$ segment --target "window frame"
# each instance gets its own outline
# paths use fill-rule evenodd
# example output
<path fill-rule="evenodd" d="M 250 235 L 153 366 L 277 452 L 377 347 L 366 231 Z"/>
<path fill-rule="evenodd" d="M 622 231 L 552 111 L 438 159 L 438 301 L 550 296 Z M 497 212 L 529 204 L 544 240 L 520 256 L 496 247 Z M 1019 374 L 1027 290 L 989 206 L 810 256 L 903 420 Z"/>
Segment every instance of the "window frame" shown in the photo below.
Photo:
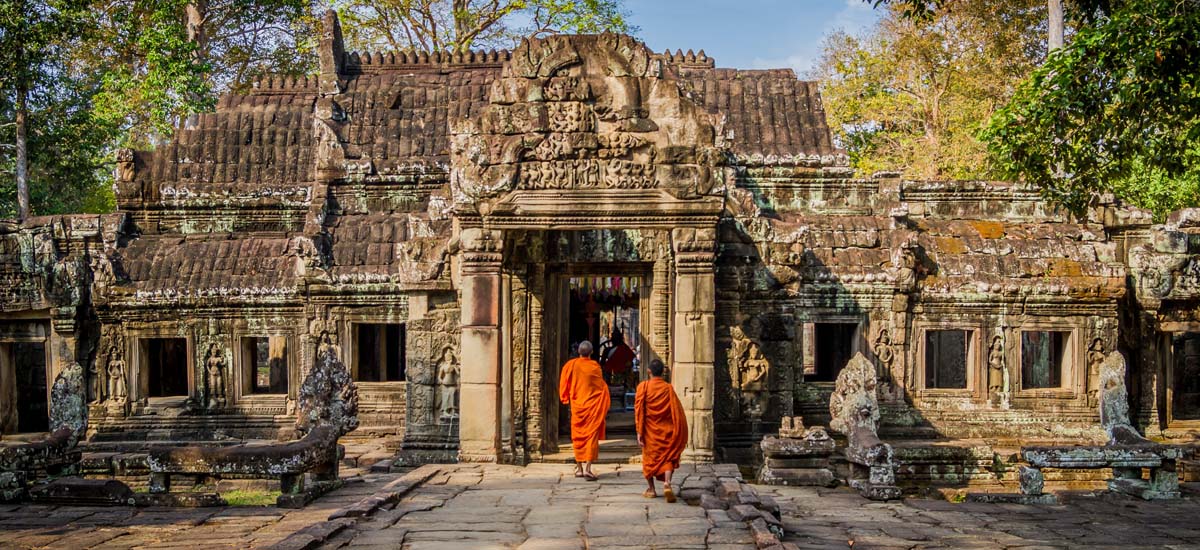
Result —
<path fill-rule="evenodd" d="M 179 327 L 170 326 L 166 327 L 140 328 L 130 328 L 126 330 L 124 357 L 126 364 L 126 388 L 129 401 L 144 403 L 148 405 L 169 404 L 178 400 L 181 407 L 186 401 L 180 401 L 182 396 L 156 397 L 149 397 L 149 366 L 145 362 L 146 344 L 142 341 L 152 339 L 185 339 L 186 373 L 188 390 L 184 400 L 196 397 L 197 393 L 195 361 L 195 342 L 190 334 L 181 334 Z"/>
<path fill-rule="evenodd" d="M 347 344 L 343 351 L 345 356 L 349 359 L 349 367 L 351 378 L 356 384 L 371 387 L 399 386 L 407 384 L 408 334 L 407 320 L 399 321 L 388 319 L 359 318 L 347 321 L 348 332 L 350 336 L 347 340 Z M 360 325 L 397 325 L 401 326 L 400 333 L 403 343 L 401 350 L 401 372 L 402 376 L 400 380 L 364 381 L 359 381 L 359 360 L 358 356 L 359 346 L 359 329 Z M 382 369 L 382 373 L 386 379 L 386 364 Z"/>
<path fill-rule="evenodd" d="M 1072 381 L 1069 376 L 1071 372 L 1071 364 L 1076 361 L 1074 346 L 1074 331 L 1062 330 L 1054 330 L 1041 328 L 1019 327 L 1014 332 L 1014 339 L 1018 347 L 1014 362 L 1018 383 L 1018 391 L 1027 392 L 1047 390 L 1056 391 L 1068 388 Z M 1025 333 L 1065 334 L 1067 339 L 1062 346 L 1062 355 L 1059 360 L 1058 371 L 1059 369 L 1059 386 L 1035 387 L 1026 387 L 1025 382 L 1024 348 L 1026 344 Z"/>
<path fill-rule="evenodd" d="M 39 343 L 43 345 L 44 365 L 46 380 L 45 396 L 47 404 L 47 423 L 49 423 L 52 385 L 58 373 L 54 372 L 54 365 L 49 320 L 37 319 L 17 319 L 5 323 L 0 332 L 0 388 L 5 388 L 8 383 L 16 391 L 16 380 L 8 381 L 9 371 L 15 378 L 15 358 L 8 356 L 10 346 L 14 344 L 35 344 Z M 39 433 L 14 431 L 10 433 L 0 429 L 0 435 L 21 437 Z M 11 406 L 13 415 L 17 414 L 19 396 L 14 396 Z M 14 417 L 14 426 L 19 426 L 18 419 Z M 6 399 L 10 396 L 0 395 L 0 399 Z M 18 326 L 25 330 L 17 330 Z"/>
<path fill-rule="evenodd" d="M 1165 383 L 1165 414 L 1167 429 L 1174 429 L 1193 430 L 1200 427 L 1200 419 L 1175 418 L 1175 376 L 1174 367 L 1176 359 L 1172 338 L 1176 333 L 1195 333 L 1200 334 L 1200 323 L 1188 322 L 1162 322 L 1158 328 L 1159 341 L 1157 347 L 1159 351 L 1156 355 L 1159 363 L 1159 372 Z"/>
<path fill-rule="evenodd" d="M 910 381 L 916 398 L 958 398 L 979 401 L 986 398 L 986 374 L 983 370 L 983 365 L 981 349 L 984 324 L 978 320 L 954 320 L 914 321 L 913 332 L 915 339 L 910 358 L 914 380 Z M 925 386 L 927 365 L 925 359 L 927 333 L 932 331 L 967 331 L 966 369 L 967 383 L 965 388 L 929 388 Z"/>
<path fill-rule="evenodd" d="M 226 373 L 226 385 L 230 395 L 231 406 L 248 407 L 257 410 L 285 410 L 287 401 L 296 398 L 298 389 L 299 361 L 298 339 L 294 331 L 288 330 L 267 331 L 259 330 L 247 330 L 244 324 L 239 324 L 232 332 L 228 342 L 232 352 L 232 362 Z M 245 351 L 245 341 L 249 338 L 285 338 L 285 355 L 287 362 L 287 391 L 283 393 L 252 393 L 252 378 L 254 374 L 249 367 Z"/>
<path fill-rule="evenodd" d="M 809 380 L 809 369 L 810 365 L 814 376 L 817 371 L 818 353 L 816 337 L 817 333 L 817 325 L 854 325 L 855 328 L 851 337 L 851 348 L 848 361 L 853 359 L 856 354 L 862 353 L 870 358 L 872 354 L 868 352 L 870 345 L 865 341 L 868 320 L 860 317 L 835 317 L 831 316 L 803 322 L 801 329 L 802 338 L 801 369 L 801 374 L 804 378 L 803 383 L 807 384 L 832 385 L 836 384 L 836 375 L 830 380 Z"/>
<path fill-rule="evenodd" d="M 243 334 L 238 340 L 237 351 L 241 364 L 238 370 L 245 395 L 254 398 L 276 396 L 287 396 L 292 394 L 292 352 L 290 339 L 285 335 L 259 335 Z M 285 362 L 285 392 L 255 391 L 257 374 L 254 363 L 254 355 L 257 351 L 255 346 L 248 345 L 248 341 L 266 339 L 269 350 L 273 339 L 280 339 L 284 340 L 284 351 L 283 358 Z"/>
<path fill-rule="evenodd" d="M 1046 400 L 1065 400 L 1086 399 L 1087 385 L 1086 344 L 1081 336 L 1082 332 L 1079 326 L 1061 322 L 1034 320 L 1024 322 L 1010 328 L 1005 335 L 1007 344 L 1005 352 L 1010 370 L 1014 406 L 1028 408 L 1027 405 L 1035 405 Z M 1064 347 L 1064 355 L 1059 388 L 1024 388 L 1022 357 L 1023 332 L 1059 332 L 1067 334 L 1067 343 Z"/>

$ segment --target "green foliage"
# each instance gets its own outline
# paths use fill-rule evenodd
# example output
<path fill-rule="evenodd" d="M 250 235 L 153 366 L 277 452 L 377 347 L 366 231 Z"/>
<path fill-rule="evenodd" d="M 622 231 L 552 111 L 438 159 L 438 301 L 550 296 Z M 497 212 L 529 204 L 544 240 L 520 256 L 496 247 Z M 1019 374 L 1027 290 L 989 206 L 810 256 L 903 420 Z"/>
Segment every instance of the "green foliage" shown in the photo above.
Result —
<path fill-rule="evenodd" d="M 931 19 L 937 11 L 946 5 L 947 0 L 863 0 L 872 4 L 874 8 L 890 7 L 898 11 L 899 14 L 908 19 Z"/>
<path fill-rule="evenodd" d="M 114 151 L 119 147 L 149 148 L 166 140 L 186 115 L 211 109 L 219 93 L 244 88 L 265 73 L 300 75 L 315 71 L 316 18 L 306 0 L 214 0 L 207 2 L 180 0 L 45 0 L 39 1 L 0 1 L 0 155 L 0 218 L 14 216 L 16 207 L 13 151 L 16 83 L 28 83 L 30 192 L 34 214 L 110 211 L 114 205 L 111 184 Z M 188 6 L 199 9 L 199 24 L 188 32 Z"/>
<path fill-rule="evenodd" d="M 266 73 L 301 75 L 315 71 L 316 20 L 303 0 L 273 0 L 263 1 L 231 0 L 197 3 L 193 0 L 121 0 L 102 3 L 110 7 L 110 15 L 101 20 L 90 49 L 101 54 L 81 56 L 80 62 L 103 67 L 104 84 L 96 99 L 96 117 L 120 128 L 125 144 L 144 148 L 165 140 L 187 115 L 212 109 L 219 94 L 247 87 L 252 81 Z M 186 11 L 189 4 L 206 6 L 198 35 L 189 37 Z"/>
<path fill-rule="evenodd" d="M 561 33 L 635 32 L 635 28 L 629 25 L 619 0 L 339 0 L 334 3 L 343 20 L 347 38 L 353 48 L 363 50 L 391 49 L 396 50 L 413 49 L 429 51 L 463 51 L 475 48 L 505 48 L 514 46 L 522 37 Z"/>
<path fill-rule="evenodd" d="M 188 40 L 184 31 L 181 16 L 186 0 L 139 0 L 117 4 L 110 17 L 101 22 L 92 43 L 104 49 L 101 55 L 80 58 L 80 62 L 89 65 L 105 64 L 101 87 L 95 98 L 95 115 L 98 120 L 120 129 L 119 144 L 145 147 L 169 135 L 178 121 L 189 113 L 199 111 L 212 105 L 212 87 L 206 79 L 207 65 L 196 59 L 197 45 Z"/>
<path fill-rule="evenodd" d="M 97 212 L 111 209 L 111 191 L 106 182 L 106 174 L 97 161 L 102 155 L 106 129 L 91 118 L 89 98 L 97 83 L 90 73 L 81 71 L 70 63 L 70 57 L 90 28 L 91 16 L 84 1 L 0 1 L 0 218 L 15 217 L 17 209 L 15 170 L 16 129 L 15 124 L 19 95 L 24 90 L 28 120 L 27 127 L 28 173 L 32 211 L 36 214 L 51 214 L 69 211 Z"/>
<path fill-rule="evenodd" d="M 301 75 L 315 73 L 320 4 L 301 0 L 0 0 L 0 218 L 11 217 L 16 210 L 13 149 L 17 84 L 28 90 L 30 189 L 34 214 L 107 211 L 113 208 L 111 181 L 115 150 L 120 147 L 151 148 L 168 140 L 174 129 L 190 114 L 211 110 L 221 93 L 245 89 L 264 74 Z M 519 36 L 560 32 L 630 31 L 619 0 L 385 0 L 378 2 L 348 0 L 340 4 L 347 34 L 376 49 L 389 42 L 388 33 L 400 33 L 393 48 L 418 47 L 437 50 L 511 46 Z M 428 38 L 427 46 L 414 37 Z"/>
<path fill-rule="evenodd" d="M 1115 182 L 1112 189 L 1115 195 L 1130 203 L 1153 211 L 1158 222 L 1165 221 L 1166 215 L 1176 210 L 1200 205 L 1200 171 L 1193 169 L 1178 175 L 1171 175 L 1163 170 L 1147 166 L 1140 158 L 1133 162 L 1130 175 Z"/>
<path fill-rule="evenodd" d="M 1100 192 L 1111 190 L 1135 203 L 1154 209 L 1161 218 L 1169 208 L 1196 204 L 1196 182 L 1200 166 L 1200 64 L 1200 3 L 1195 0 L 1114 0 L 1096 3 L 1082 13 L 1085 22 L 1066 46 L 1055 51 L 1019 90 L 1010 103 L 996 113 L 983 136 L 1004 176 L 1027 180 L 1041 187 L 1047 197 L 1080 214 Z"/>
<path fill-rule="evenodd" d="M 976 135 L 998 105 L 1004 103 L 1019 83 L 1045 55 L 1041 36 L 1044 31 L 1045 6 L 1042 0 L 1007 0 L 983 3 L 966 0 L 946 0 L 927 18 L 912 18 L 905 5 L 892 5 L 878 24 L 861 38 L 838 32 L 826 38 L 823 57 L 812 76 L 820 80 L 826 111 L 836 141 L 847 150 L 855 167 L 861 171 L 900 170 L 912 178 L 978 178 L 990 176 L 986 146 Z"/>

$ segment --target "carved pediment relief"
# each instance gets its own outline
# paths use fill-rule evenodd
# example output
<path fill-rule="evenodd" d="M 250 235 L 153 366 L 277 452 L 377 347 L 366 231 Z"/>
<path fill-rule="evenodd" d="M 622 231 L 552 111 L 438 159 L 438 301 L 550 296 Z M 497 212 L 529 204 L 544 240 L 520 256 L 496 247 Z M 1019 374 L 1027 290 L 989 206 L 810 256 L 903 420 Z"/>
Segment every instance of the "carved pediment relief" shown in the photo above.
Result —
<path fill-rule="evenodd" d="M 488 215 L 481 203 L 509 200 L 512 193 L 581 190 L 617 194 L 624 190 L 665 190 L 667 200 L 685 200 L 722 193 L 731 175 L 725 167 L 726 153 L 717 146 L 716 116 L 687 97 L 678 81 L 646 47 L 628 36 L 607 34 L 582 36 L 559 36 L 524 41 L 491 88 L 489 105 L 479 116 L 451 125 L 452 186 L 457 210 Z"/>

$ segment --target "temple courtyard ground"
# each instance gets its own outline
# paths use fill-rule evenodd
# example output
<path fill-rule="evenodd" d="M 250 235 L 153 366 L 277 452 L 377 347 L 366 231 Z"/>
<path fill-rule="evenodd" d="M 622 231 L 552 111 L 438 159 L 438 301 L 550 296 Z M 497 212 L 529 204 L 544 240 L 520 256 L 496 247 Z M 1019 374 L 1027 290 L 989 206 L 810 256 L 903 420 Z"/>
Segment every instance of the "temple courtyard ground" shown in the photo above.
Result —
<path fill-rule="evenodd" d="M 367 474 L 299 511 L 267 507 L 233 507 L 193 509 L 0 505 L 0 548 L 44 548 L 245 549 L 249 548 L 454 549 L 591 550 L 605 548 L 756 549 L 754 532 L 727 512 L 643 498 L 639 466 L 598 466 L 599 483 L 574 478 L 569 465 L 543 464 L 526 467 L 465 465 L 427 466 L 405 474 Z M 848 489 L 787 488 L 755 486 L 760 494 L 772 496 L 779 503 L 786 532 L 784 542 L 799 548 L 997 548 L 1030 550 L 1056 548 L 1145 548 L 1200 549 L 1200 492 L 1190 487 L 1180 501 L 1145 502 L 1111 494 L 1071 494 L 1056 506 L 978 504 L 919 499 L 885 503 L 867 501 Z M 681 482 L 696 482 L 701 474 L 691 473 Z"/>

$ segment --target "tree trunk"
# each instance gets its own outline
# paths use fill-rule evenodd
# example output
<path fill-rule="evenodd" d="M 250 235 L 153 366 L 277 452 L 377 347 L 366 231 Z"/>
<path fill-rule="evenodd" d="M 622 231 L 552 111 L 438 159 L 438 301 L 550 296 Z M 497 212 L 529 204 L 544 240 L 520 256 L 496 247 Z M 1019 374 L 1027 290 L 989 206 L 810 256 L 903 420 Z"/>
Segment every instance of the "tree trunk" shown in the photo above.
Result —
<path fill-rule="evenodd" d="M 201 65 L 207 61 L 209 40 L 207 30 L 208 0 L 190 0 L 185 7 L 185 28 L 187 40 L 194 45 L 195 49 L 192 56 L 194 64 Z M 187 112 L 191 112 L 195 105 L 203 101 L 203 95 L 194 91 L 188 94 L 188 100 L 191 104 Z"/>
<path fill-rule="evenodd" d="M 467 19 L 470 7 L 468 0 L 454 0 L 452 3 L 454 26 L 454 36 L 451 43 L 454 51 L 459 52 L 466 51 L 468 45 L 463 44 L 463 40 L 470 33 L 472 22 Z"/>
<path fill-rule="evenodd" d="M 1048 0 L 1049 21 L 1048 52 L 1063 46 L 1064 25 L 1063 6 L 1062 0 Z"/>
<path fill-rule="evenodd" d="M 185 10 L 185 25 L 187 40 L 196 46 L 196 56 L 200 61 L 206 56 L 208 43 L 208 38 L 206 30 L 206 20 L 208 4 L 207 0 L 193 0 L 186 5 Z"/>
<path fill-rule="evenodd" d="M 15 149 L 16 153 L 16 165 L 15 169 L 18 206 L 18 220 L 23 223 L 30 215 L 30 196 L 28 184 L 27 128 L 28 108 L 27 104 L 28 86 L 22 81 L 17 84 L 16 95 L 16 112 L 15 116 L 16 132 Z"/>

